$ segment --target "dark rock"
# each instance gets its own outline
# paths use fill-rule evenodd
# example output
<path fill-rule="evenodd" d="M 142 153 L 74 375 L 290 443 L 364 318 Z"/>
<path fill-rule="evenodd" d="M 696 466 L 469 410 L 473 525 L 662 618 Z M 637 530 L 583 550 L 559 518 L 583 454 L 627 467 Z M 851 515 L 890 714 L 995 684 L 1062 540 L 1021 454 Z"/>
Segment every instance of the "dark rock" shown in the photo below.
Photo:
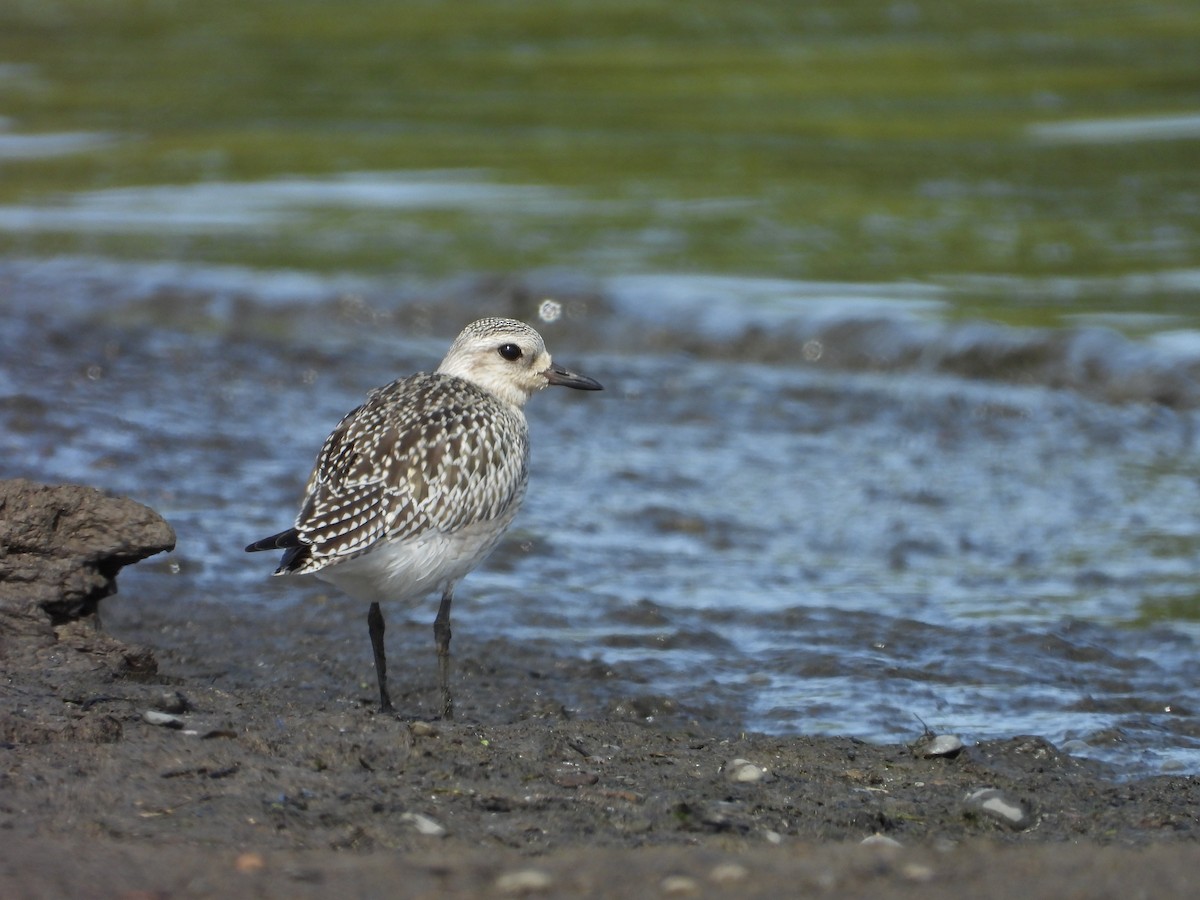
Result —
<path fill-rule="evenodd" d="M 0 665 L 7 669 L 30 664 L 44 665 L 63 656 L 42 652 L 61 643 L 86 654 L 115 655 L 117 667 L 133 671 L 154 671 L 155 663 L 149 651 L 125 647 L 97 630 L 96 615 L 100 600 L 116 592 L 116 576 L 121 568 L 157 553 L 173 549 L 176 540 L 172 528 L 153 510 L 127 498 L 110 497 L 90 487 L 75 485 L 45 485 L 20 479 L 0 481 Z"/>

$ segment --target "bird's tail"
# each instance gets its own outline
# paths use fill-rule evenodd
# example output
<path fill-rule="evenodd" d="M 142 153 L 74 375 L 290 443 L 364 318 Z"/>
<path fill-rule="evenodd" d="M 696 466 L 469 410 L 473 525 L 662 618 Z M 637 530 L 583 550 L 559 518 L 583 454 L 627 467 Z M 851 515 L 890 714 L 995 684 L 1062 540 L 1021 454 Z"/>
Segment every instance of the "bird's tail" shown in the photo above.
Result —
<path fill-rule="evenodd" d="M 302 545 L 297 529 L 291 528 L 284 531 L 251 543 L 245 547 L 245 552 L 252 552 L 272 550 L 284 550 L 296 548 Z"/>
<path fill-rule="evenodd" d="M 311 546 L 302 540 L 297 529 L 292 528 L 254 542 L 246 546 L 246 552 L 252 552 L 272 550 L 281 550 L 285 551 L 274 574 L 278 575 L 297 572 L 305 567 L 310 558 Z"/>

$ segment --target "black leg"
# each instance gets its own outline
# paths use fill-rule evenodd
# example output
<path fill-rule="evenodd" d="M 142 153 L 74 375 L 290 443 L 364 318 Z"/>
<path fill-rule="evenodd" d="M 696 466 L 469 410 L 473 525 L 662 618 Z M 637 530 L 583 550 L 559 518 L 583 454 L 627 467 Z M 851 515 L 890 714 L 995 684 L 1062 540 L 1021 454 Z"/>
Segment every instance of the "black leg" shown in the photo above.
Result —
<path fill-rule="evenodd" d="M 384 641 L 385 624 L 378 601 L 372 602 L 369 609 L 368 618 L 369 632 L 373 650 L 380 697 L 380 712 L 389 713 L 394 711 L 386 686 L 386 659 Z"/>
<path fill-rule="evenodd" d="M 438 672 L 439 686 L 442 702 L 442 717 L 448 720 L 453 718 L 453 700 L 449 684 L 450 668 L 450 659 L 449 648 L 451 637 L 450 613 L 453 585 L 449 585 L 443 593 L 434 625 L 434 632 L 438 661 Z"/>

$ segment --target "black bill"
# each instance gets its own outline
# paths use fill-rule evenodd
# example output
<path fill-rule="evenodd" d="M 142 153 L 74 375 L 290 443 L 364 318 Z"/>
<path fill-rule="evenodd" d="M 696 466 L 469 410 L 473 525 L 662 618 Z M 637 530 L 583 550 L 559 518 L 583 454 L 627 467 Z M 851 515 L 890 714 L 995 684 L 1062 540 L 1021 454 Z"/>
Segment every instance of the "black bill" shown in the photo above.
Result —
<path fill-rule="evenodd" d="M 549 384 L 583 390 L 603 390 L 602 384 L 591 378 L 574 373 L 553 362 L 544 374 Z"/>

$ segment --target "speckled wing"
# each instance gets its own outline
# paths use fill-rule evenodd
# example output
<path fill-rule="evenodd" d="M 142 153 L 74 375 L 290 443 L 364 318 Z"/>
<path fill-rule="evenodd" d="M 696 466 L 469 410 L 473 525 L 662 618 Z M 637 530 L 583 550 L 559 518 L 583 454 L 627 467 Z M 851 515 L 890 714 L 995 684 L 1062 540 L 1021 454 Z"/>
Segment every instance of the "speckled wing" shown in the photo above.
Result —
<path fill-rule="evenodd" d="M 305 501 L 294 526 L 301 546 L 286 558 L 280 569 L 303 574 L 363 553 L 381 540 L 403 540 L 428 531 L 452 532 L 472 524 L 498 518 L 522 500 L 526 484 L 529 449 L 527 427 L 523 414 L 463 379 L 422 373 L 373 391 L 366 402 L 345 417 L 323 445 L 306 488 Z"/>

